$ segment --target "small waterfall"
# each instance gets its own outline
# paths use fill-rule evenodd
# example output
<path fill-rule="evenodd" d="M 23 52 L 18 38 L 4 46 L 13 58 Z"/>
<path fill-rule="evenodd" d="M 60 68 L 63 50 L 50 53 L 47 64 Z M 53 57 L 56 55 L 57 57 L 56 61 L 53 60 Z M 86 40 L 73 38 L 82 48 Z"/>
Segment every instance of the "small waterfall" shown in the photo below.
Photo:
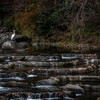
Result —
<path fill-rule="evenodd" d="M 27 98 L 27 100 L 32 100 L 32 97 L 29 95 Z"/>
<path fill-rule="evenodd" d="M 49 100 L 52 98 L 53 94 L 54 93 L 49 93 Z"/>
<path fill-rule="evenodd" d="M 11 61 L 9 55 L 5 61 L 7 62 L 10 62 Z"/>
<path fill-rule="evenodd" d="M 39 92 L 38 96 L 38 100 L 41 100 L 41 94 Z"/>
<path fill-rule="evenodd" d="M 46 76 L 48 76 L 48 69 L 46 69 Z"/>
<path fill-rule="evenodd" d="M 57 98 L 57 93 L 55 93 L 55 98 Z"/>

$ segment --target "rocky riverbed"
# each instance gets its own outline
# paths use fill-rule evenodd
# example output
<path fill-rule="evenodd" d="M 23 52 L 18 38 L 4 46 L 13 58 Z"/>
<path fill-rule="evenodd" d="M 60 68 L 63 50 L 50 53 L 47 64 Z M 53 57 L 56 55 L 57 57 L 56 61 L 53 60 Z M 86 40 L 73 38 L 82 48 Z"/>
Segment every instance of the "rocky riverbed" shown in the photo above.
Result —
<path fill-rule="evenodd" d="M 16 35 L 13 41 L 11 41 L 10 37 L 12 32 L 7 32 L 6 28 L 2 28 L 4 29 L 0 29 L 0 100 L 98 100 L 96 99 L 100 97 L 100 56 L 99 47 L 95 46 L 91 49 L 88 48 L 91 48 L 87 45 L 83 46 L 81 45 L 76 47 L 79 49 L 72 49 L 72 47 L 68 45 L 64 46 L 66 47 L 59 46 L 59 44 L 43 43 L 33 43 L 25 36 L 21 35 L 17 32 Z"/>

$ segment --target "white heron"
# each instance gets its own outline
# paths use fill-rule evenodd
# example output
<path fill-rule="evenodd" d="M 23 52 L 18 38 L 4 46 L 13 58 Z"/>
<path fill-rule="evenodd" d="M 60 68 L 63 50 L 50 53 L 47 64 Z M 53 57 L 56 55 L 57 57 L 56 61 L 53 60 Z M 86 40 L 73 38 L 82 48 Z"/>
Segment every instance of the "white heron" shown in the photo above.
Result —
<path fill-rule="evenodd" d="M 13 33 L 11 37 L 11 40 L 13 40 L 15 36 L 15 30 L 13 30 Z"/>

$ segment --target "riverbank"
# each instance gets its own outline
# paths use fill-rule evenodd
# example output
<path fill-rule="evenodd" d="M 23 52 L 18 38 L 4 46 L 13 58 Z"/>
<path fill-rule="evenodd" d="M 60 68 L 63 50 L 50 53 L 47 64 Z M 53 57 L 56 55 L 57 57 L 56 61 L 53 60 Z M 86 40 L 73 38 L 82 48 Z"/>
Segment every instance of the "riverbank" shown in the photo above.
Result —
<path fill-rule="evenodd" d="M 61 41 L 57 42 L 52 42 L 44 40 L 43 41 L 41 40 L 39 41 L 37 36 L 37 41 L 35 42 L 33 41 L 29 38 L 23 35 L 19 32 L 17 31 L 12 44 L 12 42 L 10 42 L 10 44 L 17 45 L 16 47 L 17 48 L 13 47 L 15 49 L 19 48 L 17 49 L 21 48 L 19 49 L 24 49 L 30 46 L 40 46 L 42 49 L 42 45 L 44 47 L 55 47 L 60 49 L 65 50 L 69 52 L 78 53 L 82 53 L 95 52 L 99 52 L 100 48 L 100 45 L 96 44 L 98 45 L 94 44 L 96 45 L 90 44 L 80 43 L 66 42 L 59 42 Z M 2 50 L 2 45 L 6 42 L 11 40 L 11 36 L 13 33 L 12 31 L 8 31 L 6 27 L 2 27 L 4 28 L 0 28 L 0 46 Z M 11 49 L 10 46 L 9 49 Z"/>

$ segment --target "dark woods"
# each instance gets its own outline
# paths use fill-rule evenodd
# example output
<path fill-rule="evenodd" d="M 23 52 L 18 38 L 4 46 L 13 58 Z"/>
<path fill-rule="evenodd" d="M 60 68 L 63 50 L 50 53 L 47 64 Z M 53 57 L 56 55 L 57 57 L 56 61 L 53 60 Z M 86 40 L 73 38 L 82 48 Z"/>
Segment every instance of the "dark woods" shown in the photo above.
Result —
<path fill-rule="evenodd" d="M 69 41 L 76 42 L 82 42 L 91 43 L 91 41 L 95 39 L 96 41 L 94 42 L 98 43 L 100 42 L 96 39 L 100 34 L 100 29 L 99 31 L 100 25 L 100 1 L 98 0 L 12 0 L 1 0 L 0 3 L 0 13 L 2 13 L 2 16 L 0 16 L 1 21 L 0 22 L 2 26 L 10 27 L 22 32 L 22 33 L 31 38 L 35 37 L 38 39 L 36 40 L 33 39 L 33 41 L 42 41 L 46 40 L 51 42 L 64 41 L 71 42 Z M 85 41 L 83 40 L 87 38 L 87 40 Z"/>

